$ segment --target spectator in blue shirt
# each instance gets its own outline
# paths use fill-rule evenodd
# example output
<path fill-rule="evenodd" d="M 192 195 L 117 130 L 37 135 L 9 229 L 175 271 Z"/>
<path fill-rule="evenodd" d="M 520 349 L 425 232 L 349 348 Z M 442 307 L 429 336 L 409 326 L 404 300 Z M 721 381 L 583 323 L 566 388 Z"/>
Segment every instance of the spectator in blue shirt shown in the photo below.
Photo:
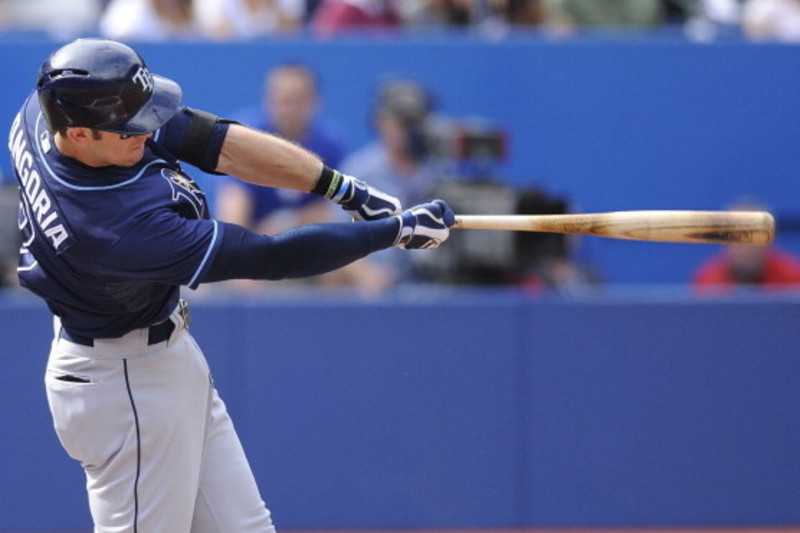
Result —
<path fill-rule="evenodd" d="M 319 102 L 316 78 L 310 68 L 301 64 L 282 64 L 270 70 L 265 77 L 262 104 L 234 114 L 233 118 L 244 124 L 260 130 L 275 133 L 304 147 L 315 153 L 330 167 L 337 168 L 344 154 L 343 144 L 339 138 L 321 125 L 316 116 Z M 216 215 L 222 220 L 238 224 L 262 233 L 271 234 L 295 225 L 330 221 L 331 215 L 327 201 L 321 201 L 318 195 L 253 186 L 234 179 L 225 179 L 220 182 L 216 197 Z"/>
<path fill-rule="evenodd" d="M 336 169 L 342 161 L 345 151 L 342 136 L 320 120 L 318 114 L 320 99 L 317 77 L 308 66 L 300 63 L 283 63 L 269 70 L 264 79 L 264 87 L 261 105 L 246 109 L 233 115 L 233 119 L 254 128 L 276 134 L 306 148 L 320 157 L 325 164 Z M 323 197 L 314 194 L 252 185 L 232 178 L 222 178 L 216 192 L 215 207 L 217 219 L 241 225 L 262 234 L 274 234 L 296 226 L 342 220 Z M 310 282 L 331 285 L 354 285 L 370 290 L 381 290 L 390 282 L 378 269 L 369 268 L 369 261 L 360 261 L 342 270 L 330 273 L 320 278 L 312 278 Z"/>

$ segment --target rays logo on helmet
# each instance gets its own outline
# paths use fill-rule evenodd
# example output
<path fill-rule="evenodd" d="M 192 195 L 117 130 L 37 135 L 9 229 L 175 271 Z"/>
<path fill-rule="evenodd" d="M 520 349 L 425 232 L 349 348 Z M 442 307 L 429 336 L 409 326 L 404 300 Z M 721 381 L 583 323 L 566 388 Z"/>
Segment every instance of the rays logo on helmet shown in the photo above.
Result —
<path fill-rule="evenodd" d="M 132 78 L 133 82 L 142 86 L 143 91 L 147 93 L 151 93 L 154 87 L 154 83 L 153 78 L 148 69 L 144 66 L 140 66 Z"/>

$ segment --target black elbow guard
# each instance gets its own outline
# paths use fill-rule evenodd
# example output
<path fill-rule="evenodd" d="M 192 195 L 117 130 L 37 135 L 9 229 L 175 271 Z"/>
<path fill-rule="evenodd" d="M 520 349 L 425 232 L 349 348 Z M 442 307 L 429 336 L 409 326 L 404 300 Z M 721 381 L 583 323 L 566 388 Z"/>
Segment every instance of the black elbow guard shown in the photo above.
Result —
<path fill-rule="evenodd" d="M 201 169 L 205 167 L 207 148 L 209 145 L 216 125 L 218 120 L 217 116 L 203 111 L 187 108 L 187 111 L 190 115 L 190 121 L 177 156 L 181 159 Z"/>
<path fill-rule="evenodd" d="M 224 120 L 211 113 L 186 107 L 182 109 L 183 116 L 179 119 L 185 124 L 182 138 L 173 146 L 174 154 L 179 159 L 197 167 L 205 172 L 217 174 L 215 169 L 218 161 L 225 130 L 232 121 Z M 225 129 L 220 132 L 221 125 L 225 125 Z"/>

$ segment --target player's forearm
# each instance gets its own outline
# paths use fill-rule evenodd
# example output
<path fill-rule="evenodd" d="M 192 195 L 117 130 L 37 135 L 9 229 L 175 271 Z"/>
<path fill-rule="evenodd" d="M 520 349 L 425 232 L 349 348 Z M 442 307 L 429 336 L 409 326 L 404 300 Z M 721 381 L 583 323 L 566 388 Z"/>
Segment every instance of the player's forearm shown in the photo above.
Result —
<path fill-rule="evenodd" d="M 298 190 L 306 192 L 311 191 L 316 184 L 322 169 L 322 162 L 316 155 L 305 149 L 284 139 L 237 124 L 231 124 L 222 145 L 216 170 L 254 184 Z"/>
<path fill-rule="evenodd" d="M 242 227 L 224 223 L 220 248 L 202 282 L 210 282 L 234 279 L 261 279 L 274 280 L 312 276 L 330 272 L 364 257 L 373 252 L 392 246 L 397 238 L 399 221 L 397 217 L 362 223 L 334 223 L 310 225 L 292 229 L 275 236 L 258 235 Z"/>

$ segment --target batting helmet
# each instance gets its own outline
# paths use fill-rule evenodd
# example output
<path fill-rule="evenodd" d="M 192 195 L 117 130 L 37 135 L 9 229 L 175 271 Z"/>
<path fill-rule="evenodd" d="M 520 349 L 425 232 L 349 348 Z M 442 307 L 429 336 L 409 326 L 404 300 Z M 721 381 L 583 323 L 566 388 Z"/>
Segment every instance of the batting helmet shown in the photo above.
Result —
<path fill-rule="evenodd" d="M 128 46 L 118 42 L 102 39 L 78 39 L 55 51 L 41 66 L 37 84 L 37 90 L 43 114 L 51 131 L 67 127 L 83 127 L 128 134 L 142 134 L 154 131 L 168 121 L 178 109 L 182 93 L 178 84 L 166 78 L 152 75 L 140 55 Z"/>

